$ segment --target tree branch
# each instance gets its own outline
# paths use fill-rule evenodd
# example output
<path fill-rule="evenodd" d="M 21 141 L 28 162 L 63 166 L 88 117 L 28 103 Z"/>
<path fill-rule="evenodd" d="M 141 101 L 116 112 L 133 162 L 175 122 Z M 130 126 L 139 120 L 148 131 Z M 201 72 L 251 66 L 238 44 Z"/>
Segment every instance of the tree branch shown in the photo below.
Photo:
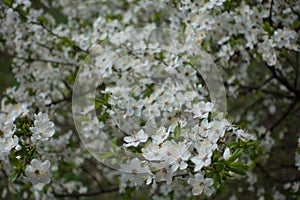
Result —
<path fill-rule="evenodd" d="M 112 188 L 104 190 L 97 191 L 93 192 L 85 193 L 73 193 L 59 194 L 54 192 L 54 196 L 58 198 L 70 197 L 74 197 L 77 198 L 81 197 L 96 196 L 102 194 L 114 192 L 118 191 L 120 189 L 117 187 L 113 187 L 115 188 Z"/>
<path fill-rule="evenodd" d="M 33 21 L 29 20 L 29 18 L 28 17 L 24 15 L 16 9 L 11 6 L 10 7 L 10 8 L 17 12 L 18 12 L 18 13 L 22 19 L 26 20 L 29 23 L 37 25 L 41 27 L 45 30 L 50 34 L 60 39 L 64 38 L 62 37 L 64 36 L 61 36 L 54 32 L 44 24 L 38 21 Z M 80 51 L 85 52 L 83 53 L 89 54 L 89 51 L 83 49 L 74 42 L 74 45 L 75 43 L 77 49 Z"/>
<path fill-rule="evenodd" d="M 265 80 L 263 81 L 259 84 L 255 86 L 247 86 L 241 85 L 242 88 L 250 89 L 257 90 L 264 86 L 265 85 L 269 82 L 274 78 L 274 75 L 271 76 Z"/>
<path fill-rule="evenodd" d="M 0 53 L 1 55 L 9 57 L 18 59 L 27 61 L 25 60 L 32 59 L 34 61 L 40 62 L 44 62 L 47 63 L 47 62 L 55 64 L 66 65 L 78 67 L 80 66 L 76 63 L 73 63 L 62 61 L 51 60 L 43 58 L 27 58 L 15 55 L 5 54 L 7 53 L 1 52 Z"/>
<path fill-rule="evenodd" d="M 272 131 L 287 117 L 297 104 L 298 103 L 297 99 L 295 99 L 285 112 L 267 129 L 268 131 Z"/>
<path fill-rule="evenodd" d="M 298 83 L 299 75 L 299 54 L 297 51 L 296 56 L 296 63 L 295 70 L 296 70 L 295 74 L 294 87 L 297 87 Z"/>
<path fill-rule="evenodd" d="M 270 65 L 265 64 L 268 69 L 270 70 L 274 77 L 275 78 L 282 84 L 290 91 L 294 93 L 294 95 L 298 98 L 300 98 L 300 94 L 299 90 L 298 90 L 293 86 L 283 77 L 278 74 L 277 75 L 276 69 L 272 66 L 268 66 Z"/>
<path fill-rule="evenodd" d="M 274 0 L 271 0 L 269 14 L 268 20 L 269 20 L 270 25 L 272 25 L 272 14 L 273 10 Z"/>

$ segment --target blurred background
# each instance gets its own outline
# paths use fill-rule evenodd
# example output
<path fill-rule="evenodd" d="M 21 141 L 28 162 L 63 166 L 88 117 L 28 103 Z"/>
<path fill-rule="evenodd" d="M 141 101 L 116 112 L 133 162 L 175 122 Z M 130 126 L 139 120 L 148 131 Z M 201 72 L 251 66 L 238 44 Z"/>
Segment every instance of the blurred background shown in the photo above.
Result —
<path fill-rule="evenodd" d="M 2 95 L 6 88 L 7 88 L 14 85 L 15 84 L 15 80 L 13 75 L 12 72 L 11 65 L 10 67 L 11 58 L 7 57 L 3 55 L 3 52 L 0 52 L 0 91 L 1 95 Z"/>

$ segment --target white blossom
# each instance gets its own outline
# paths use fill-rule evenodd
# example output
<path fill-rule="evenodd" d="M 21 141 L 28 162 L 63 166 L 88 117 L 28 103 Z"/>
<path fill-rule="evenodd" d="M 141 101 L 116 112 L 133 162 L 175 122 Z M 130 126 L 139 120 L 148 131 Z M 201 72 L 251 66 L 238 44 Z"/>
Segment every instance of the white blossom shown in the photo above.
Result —
<path fill-rule="evenodd" d="M 30 131 L 33 133 L 32 138 L 35 142 L 37 140 L 46 141 L 51 137 L 53 136 L 55 132 L 54 123 L 50 121 L 49 120 L 48 115 L 45 113 L 41 113 L 41 112 L 37 114 L 39 115 L 34 115 L 35 118 L 34 123 L 34 127 L 30 127 Z"/>
<path fill-rule="evenodd" d="M 192 162 L 196 164 L 195 165 L 194 171 L 199 171 L 203 168 L 202 167 L 210 165 L 211 161 L 212 152 L 211 151 L 205 152 L 206 151 L 202 151 L 198 154 L 200 155 L 195 156 L 192 158 L 191 159 Z"/>
<path fill-rule="evenodd" d="M 230 150 L 228 147 L 226 147 L 223 154 L 224 159 L 227 160 L 229 159 L 231 155 Z"/>
<path fill-rule="evenodd" d="M 152 173 L 147 165 L 143 165 L 139 159 L 137 158 L 133 158 L 129 164 L 121 164 L 121 170 L 126 173 L 124 173 L 122 174 L 122 178 L 124 182 L 130 181 L 130 183 L 134 186 L 142 185 L 147 182 L 149 184 L 152 180 Z"/>
<path fill-rule="evenodd" d="M 50 167 L 50 162 L 47 160 L 46 160 L 42 162 L 40 160 L 34 159 L 33 159 L 30 164 L 30 165 L 27 166 L 25 170 L 25 174 L 29 180 L 33 185 L 35 185 L 39 183 L 43 183 L 46 184 L 50 182 L 51 180 L 51 172 L 49 171 Z"/>
<path fill-rule="evenodd" d="M 6 154 L 7 153 L 11 151 L 11 149 L 12 149 L 17 146 L 19 139 L 17 136 L 12 136 L 8 137 L 5 138 L 1 137 L 0 138 L 0 145 L 1 143 L 0 150 L 0 155 Z"/>
<path fill-rule="evenodd" d="M 5 177 L 21 167 L 27 177 L 21 176 L 15 182 L 3 187 L 3 198 L 11 197 L 22 190 L 21 198 L 54 199 L 56 194 L 69 195 L 91 192 L 97 184 L 92 181 L 88 188 L 84 183 L 90 180 L 119 185 L 121 193 L 128 187 L 137 187 L 153 183 L 148 195 L 155 194 L 155 198 L 168 199 L 171 195 L 175 199 L 185 199 L 203 193 L 209 196 L 214 192 L 213 181 L 206 169 L 227 161 L 235 149 L 227 147 L 229 143 L 244 142 L 257 139 L 255 135 L 238 128 L 226 119 L 223 113 L 218 114 L 217 105 L 213 105 L 213 92 L 206 80 L 214 80 L 211 71 L 201 75 L 199 69 L 209 70 L 210 60 L 224 71 L 221 75 L 226 86 L 228 99 L 233 103 L 228 110 L 234 110 L 235 121 L 240 121 L 249 130 L 262 123 L 272 125 L 272 119 L 276 120 L 281 109 L 287 108 L 293 96 L 298 93 L 296 68 L 298 63 L 299 43 L 299 5 L 293 1 L 252 1 L 200 0 L 156 1 L 143 0 L 105 1 L 85 1 L 77 4 L 72 0 L 62 0 L 50 2 L 43 0 L 37 1 L 42 5 L 35 6 L 28 0 L 9 0 L 0 3 L 0 52 L 4 52 L 11 60 L 12 70 L 17 84 L 3 92 L 0 111 L 0 183 L 6 183 Z M 95 95 L 102 97 L 109 93 L 109 100 L 99 107 L 93 103 L 74 107 L 80 116 L 76 119 L 76 127 L 84 131 L 83 137 L 79 137 L 71 131 L 72 113 L 66 111 L 73 102 L 69 101 L 76 92 L 72 88 L 77 73 L 76 81 L 81 80 L 86 83 L 96 76 L 95 80 L 79 89 L 79 96 L 84 99 L 86 90 L 90 101 Z M 259 146 L 264 152 L 261 160 L 266 161 L 277 147 L 272 133 L 265 130 L 258 133 Z M 248 173 L 249 190 L 257 191 L 257 198 L 263 199 L 270 190 L 259 194 L 264 188 L 254 188 L 254 183 L 262 177 Z M 121 173 L 93 163 L 92 156 L 105 163 L 119 164 Z M 120 149 L 140 156 L 120 165 L 125 157 L 115 158 Z M 260 102 L 248 108 L 244 107 L 250 99 L 252 91 Z M 291 130 L 278 124 L 279 140 L 290 139 L 281 133 Z M 102 152 L 109 143 L 107 137 L 118 140 L 108 152 Z M 299 148 L 295 150 L 294 166 L 300 170 Z M 251 164 L 251 157 L 244 150 L 240 161 Z M 57 175 L 53 184 L 43 187 L 51 181 L 50 163 Z M 272 197 L 280 199 L 287 199 L 274 187 Z M 291 192 L 299 190 L 299 182 L 287 185 Z M 21 184 L 28 179 L 34 186 L 24 188 Z M 221 155 L 212 163 L 212 155 L 215 150 Z M 75 181 L 83 172 L 90 176 Z M 295 105 L 294 110 L 295 116 L 289 115 L 291 124 L 297 114 Z M 176 30 L 165 36 L 164 29 Z M 50 121 L 49 116 L 54 116 L 57 125 Z M 121 148 L 116 146 L 121 140 L 125 141 Z M 37 111 L 42 111 L 35 115 L 32 125 L 32 114 Z M 96 92 L 91 91 L 90 86 L 96 87 Z M 135 27 L 145 26 L 136 32 Z M 57 16 L 53 15 L 52 9 L 57 11 Z M 160 30 L 150 28 L 165 27 Z M 88 149 L 82 151 L 82 145 Z M 36 156 L 45 161 L 36 160 Z M 63 174 L 65 167 L 68 172 Z M 82 67 L 86 69 L 81 73 Z"/>
<path fill-rule="evenodd" d="M 128 136 L 124 137 L 124 141 L 128 144 L 124 144 L 125 147 L 133 146 L 136 147 L 141 143 L 143 143 L 147 141 L 148 140 L 148 136 L 144 131 L 142 128 L 141 130 L 140 130 L 135 134 L 131 136 Z"/>
<path fill-rule="evenodd" d="M 214 181 L 213 180 L 212 178 L 204 178 L 203 174 L 199 173 L 195 174 L 194 178 L 189 178 L 187 182 L 189 182 L 187 183 L 193 186 L 193 187 L 192 191 L 194 195 L 201 195 L 199 194 L 203 193 L 208 196 L 211 196 L 213 193 L 213 189 L 210 187 L 212 186 Z"/>
<path fill-rule="evenodd" d="M 193 111 L 194 117 L 195 118 L 207 118 L 209 114 L 209 112 L 211 112 L 213 108 L 213 104 L 209 102 L 204 102 L 202 101 L 196 104 L 193 104 L 192 113 Z"/>

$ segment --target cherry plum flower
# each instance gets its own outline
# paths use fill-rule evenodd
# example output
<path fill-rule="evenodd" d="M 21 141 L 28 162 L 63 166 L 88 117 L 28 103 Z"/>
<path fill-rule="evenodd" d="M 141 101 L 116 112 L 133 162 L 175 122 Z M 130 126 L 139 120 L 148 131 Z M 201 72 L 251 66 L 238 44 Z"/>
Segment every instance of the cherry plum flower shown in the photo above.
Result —
<path fill-rule="evenodd" d="M 122 177 L 123 181 L 127 182 L 128 181 L 133 185 L 135 186 L 142 185 L 145 183 L 145 179 L 146 180 L 146 184 L 150 184 L 152 180 L 152 173 L 150 170 L 148 165 L 143 165 L 143 163 L 137 158 L 133 158 L 129 164 L 121 164 L 121 170 L 125 172 L 122 175 Z"/>
<path fill-rule="evenodd" d="M 42 162 L 40 160 L 34 159 L 33 159 L 30 164 L 30 165 L 27 166 L 25 170 L 25 174 L 32 184 L 35 185 L 39 183 L 43 183 L 46 184 L 50 182 L 51 174 L 49 170 L 50 166 L 50 162 L 47 160 L 46 160 Z"/>
<path fill-rule="evenodd" d="M 193 105 L 192 111 L 194 115 L 194 118 L 207 118 L 209 113 L 210 112 L 211 112 L 213 108 L 213 104 L 209 102 L 204 102 L 202 101 L 198 103 Z"/>
<path fill-rule="evenodd" d="M 128 144 L 124 144 L 125 147 L 129 147 L 132 146 L 136 147 L 140 144 L 138 143 L 143 143 L 147 141 L 148 140 L 148 136 L 144 131 L 143 129 L 142 129 L 137 132 L 137 133 L 132 136 L 128 136 L 124 137 L 124 141 Z"/>
<path fill-rule="evenodd" d="M 49 138 L 53 136 L 55 132 L 54 123 L 50 121 L 49 120 L 48 115 L 45 113 L 41 113 L 41 112 L 37 114 L 39 115 L 34 115 L 35 118 L 34 123 L 34 127 L 30 127 L 30 131 L 33 133 L 32 138 L 33 141 L 39 140 L 43 141 L 47 141 Z"/>
<path fill-rule="evenodd" d="M 208 196 L 211 196 L 213 194 L 213 190 L 210 188 L 213 184 L 213 182 L 214 182 L 212 178 L 204 178 L 203 174 L 199 173 L 197 173 L 194 178 L 189 178 L 187 182 L 189 184 L 193 187 L 192 191 L 193 195 L 201 195 L 199 194 L 203 193 Z"/>

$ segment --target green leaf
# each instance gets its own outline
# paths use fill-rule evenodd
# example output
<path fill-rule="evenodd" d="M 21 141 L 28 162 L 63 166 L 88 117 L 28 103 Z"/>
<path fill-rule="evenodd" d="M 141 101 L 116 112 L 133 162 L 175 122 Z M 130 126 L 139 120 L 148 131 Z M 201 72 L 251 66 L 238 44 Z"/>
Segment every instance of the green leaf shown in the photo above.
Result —
<path fill-rule="evenodd" d="M 222 177 L 221 175 L 222 179 L 223 181 L 224 179 L 224 181 L 230 178 L 232 178 L 232 175 L 228 172 L 230 171 L 222 171 Z"/>
<path fill-rule="evenodd" d="M 109 93 L 105 93 L 104 95 L 104 99 L 107 103 L 110 97 L 110 94 Z"/>
<path fill-rule="evenodd" d="M 41 15 L 42 16 L 38 16 L 37 18 L 38 22 L 41 22 L 39 23 L 43 24 L 47 25 L 48 23 L 48 19 L 45 17 Z"/>
<path fill-rule="evenodd" d="M 242 175 L 246 175 L 246 174 L 245 170 L 241 167 L 237 167 L 229 166 L 228 169 L 229 167 L 230 171 L 234 172 L 234 173 Z"/>
<path fill-rule="evenodd" d="M 23 171 L 22 166 L 15 168 L 11 174 L 10 173 L 10 178 L 11 182 L 13 182 L 21 175 Z"/>
<path fill-rule="evenodd" d="M 115 148 L 116 146 L 117 148 L 117 137 L 115 137 L 111 139 L 111 141 Z"/>
<path fill-rule="evenodd" d="M 269 22 L 267 21 L 265 21 L 263 27 L 263 29 L 267 32 L 269 36 L 272 36 L 274 33 L 274 28 L 272 27 L 271 26 Z"/>
<path fill-rule="evenodd" d="M 13 182 L 19 177 L 21 173 L 18 171 L 14 170 L 12 174 L 11 173 L 10 178 L 11 182 Z"/>
<path fill-rule="evenodd" d="M 74 47 L 72 48 L 76 47 L 77 47 L 77 46 L 74 41 L 70 38 L 65 36 L 63 36 L 61 37 L 62 45 L 63 45 L 67 47 Z"/>
<path fill-rule="evenodd" d="M 22 161 L 16 158 L 17 157 L 13 154 L 10 154 L 9 157 L 10 164 L 16 167 L 20 167 L 22 165 Z"/>
<path fill-rule="evenodd" d="M 214 181 L 214 185 L 216 188 L 216 189 L 220 188 L 221 184 L 221 177 L 219 173 L 215 173 L 213 176 Z"/>
<path fill-rule="evenodd" d="M 112 107 L 110 103 L 109 104 L 110 95 L 109 93 L 105 93 L 103 98 L 95 98 L 95 100 L 93 100 L 91 97 L 90 101 L 91 101 L 95 101 L 95 108 L 97 109 L 102 107 L 105 106 L 108 108 L 106 109 L 111 109 Z"/>
<path fill-rule="evenodd" d="M 109 117 L 109 114 L 106 110 L 104 111 L 99 115 L 97 116 L 98 120 L 105 123 L 107 118 Z"/>
<path fill-rule="evenodd" d="M 234 162 L 230 164 L 230 166 L 238 168 L 241 168 L 248 169 L 248 166 L 247 165 L 243 163 L 238 161 L 239 162 Z"/>
<path fill-rule="evenodd" d="M 230 149 L 234 149 L 237 148 L 237 144 L 234 140 L 233 142 L 230 142 L 228 146 Z"/>
<path fill-rule="evenodd" d="M 113 152 L 101 152 L 100 154 L 99 152 L 100 158 L 101 159 L 110 158 L 115 156 L 115 153 Z"/>
<path fill-rule="evenodd" d="M 5 4 L 10 7 L 11 5 L 12 7 L 13 1 L 14 0 L 3 0 L 4 4 Z"/>
<path fill-rule="evenodd" d="M 180 138 L 181 130 L 181 126 L 179 122 L 178 123 L 174 130 L 174 139 L 177 140 Z"/>
<path fill-rule="evenodd" d="M 105 103 L 104 99 L 99 98 L 95 98 L 95 102 L 101 104 L 101 105 L 104 104 L 105 104 Z M 92 101 L 94 99 L 91 98 L 90 100 Z"/>
<path fill-rule="evenodd" d="M 224 169 L 225 165 L 224 163 L 220 162 L 217 164 L 216 171 L 218 172 L 222 171 Z"/>
<path fill-rule="evenodd" d="M 227 163 L 231 163 L 237 159 L 243 152 L 243 149 L 241 148 L 239 148 L 235 150 L 231 156 L 227 161 Z"/>
<path fill-rule="evenodd" d="M 154 89 L 154 84 L 150 84 L 145 86 L 147 87 L 143 95 L 144 98 L 148 97 L 153 93 Z"/>
<path fill-rule="evenodd" d="M 106 16 L 106 20 L 115 20 L 115 19 L 119 21 L 121 21 L 123 18 L 124 17 L 120 14 L 113 15 L 111 14 L 107 14 Z"/>
<path fill-rule="evenodd" d="M 233 172 L 237 174 L 244 175 L 246 175 L 246 171 L 244 171 L 249 169 L 249 166 L 241 162 L 234 162 L 232 163 L 231 163 L 228 165 L 227 166 L 228 169 Z"/>
<path fill-rule="evenodd" d="M 217 162 L 218 161 L 220 156 L 217 150 L 216 149 L 213 153 L 212 157 L 211 161 L 212 159 L 212 163 Z"/>
<path fill-rule="evenodd" d="M 161 11 L 157 12 L 154 14 L 153 20 L 155 23 L 159 23 L 159 22 L 161 18 Z"/>

